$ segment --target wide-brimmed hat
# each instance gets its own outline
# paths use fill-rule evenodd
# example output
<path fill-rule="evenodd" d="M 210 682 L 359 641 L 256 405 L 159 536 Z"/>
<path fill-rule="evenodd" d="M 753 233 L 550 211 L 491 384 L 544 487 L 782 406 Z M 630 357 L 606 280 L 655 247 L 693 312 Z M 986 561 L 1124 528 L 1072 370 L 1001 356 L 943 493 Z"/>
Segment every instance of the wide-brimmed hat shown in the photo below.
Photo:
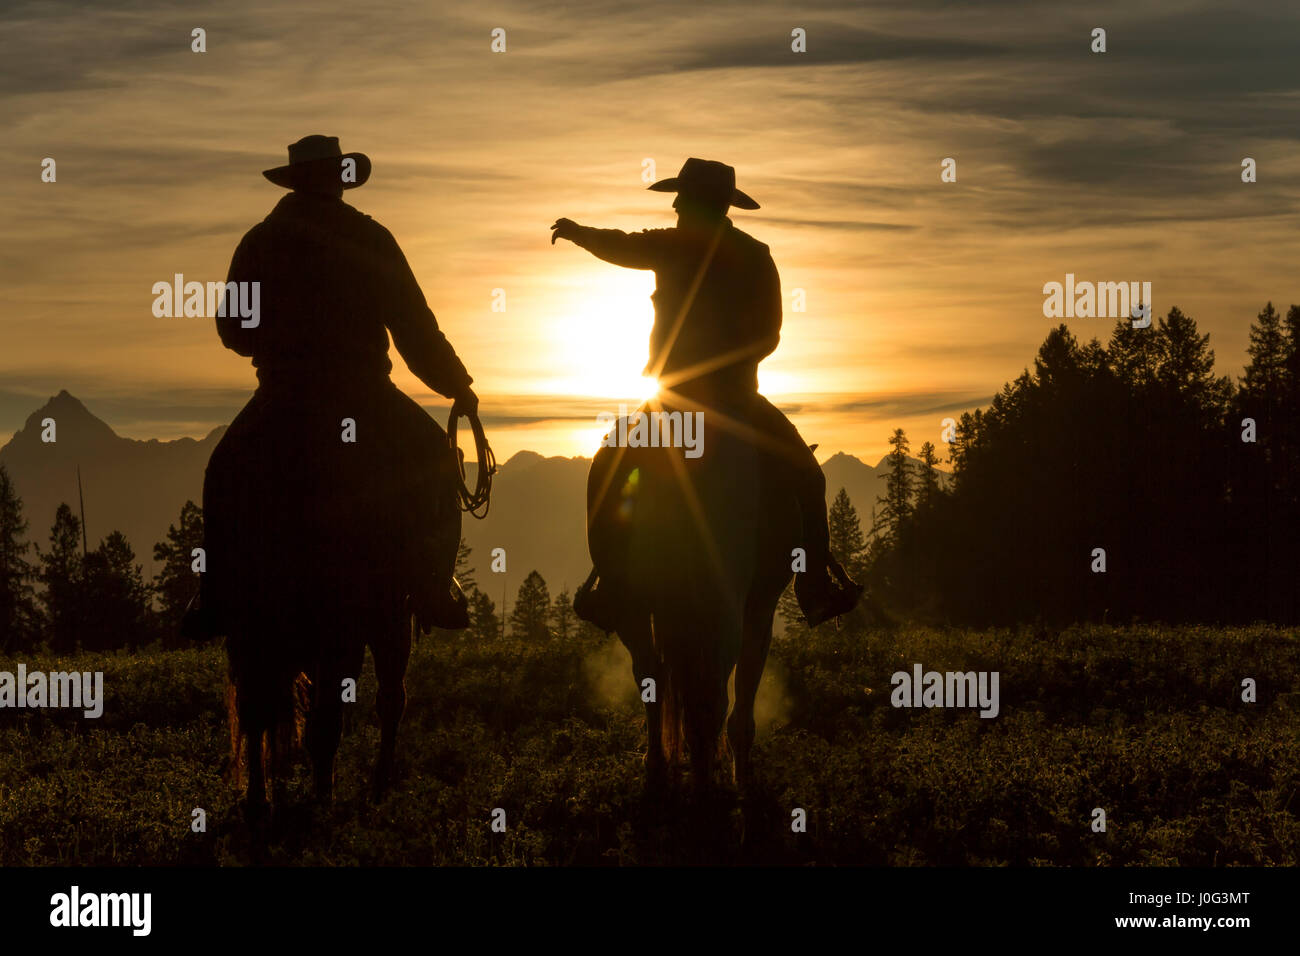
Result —
<path fill-rule="evenodd" d="M 650 191 L 676 192 L 713 204 L 724 203 L 744 209 L 759 209 L 759 204 L 735 186 L 735 171 L 733 167 L 716 161 L 708 161 L 696 158 L 688 158 L 677 176 L 658 181 L 649 186 Z"/>
<path fill-rule="evenodd" d="M 265 177 L 277 185 L 292 189 L 305 184 L 321 182 L 323 177 L 332 174 L 345 190 L 365 184 L 371 172 L 371 161 L 365 154 L 358 152 L 341 153 L 337 136 L 309 135 L 288 146 L 289 164 L 262 171 Z M 341 180 L 342 160 L 352 158 L 356 164 L 356 182 Z"/>

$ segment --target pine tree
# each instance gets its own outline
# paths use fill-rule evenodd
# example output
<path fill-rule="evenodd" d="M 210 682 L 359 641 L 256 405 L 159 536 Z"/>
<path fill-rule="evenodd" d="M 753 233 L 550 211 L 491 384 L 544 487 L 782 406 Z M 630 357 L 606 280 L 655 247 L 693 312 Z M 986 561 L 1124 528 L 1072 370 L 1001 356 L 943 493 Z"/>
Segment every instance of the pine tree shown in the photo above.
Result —
<path fill-rule="evenodd" d="M 1200 335 L 1195 321 L 1175 307 L 1171 309 L 1167 317 L 1160 320 L 1155 339 L 1159 360 L 1156 369 L 1156 381 L 1171 393 L 1179 396 L 1211 416 L 1220 414 L 1227 403 L 1231 390 L 1231 379 L 1217 377 L 1214 372 L 1215 353 L 1209 346 L 1210 334 Z M 1279 339 L 1283 352 L 1283 362 L 1285 362 L 1285 344 Z"/>
<path fill-rule="evenodd" d="M 830 550 L 841 562 L 851 577 L 857 578 L 861 575 L 866 546 L 866 542 L 861 527 L 859 517 L 847 494 L 846 489 L 840 488 L 828 512 Z"/>
<path fill-rule="evenodd" d="M 454 574 L 462 590 L 468 595 L 477 588 L 475 570 L 471 562 L 472 549 L 468 545 L 463 536 L 459 543 L 454 569 Z"/>
<path fill-rule="evenodd" d="M 186 500 L 180 513 L 179 526 L 169 525 L 165 541 L 154 544 L 153 559 L 163 564 L 155 578 L 152 590 L 159 600 L 161 609 L 158 622 L 166 634 L 176 631 L 186 607 L 198 590 L 200 577 L 193 569 L 193 549 L 203 548 L 203 523 L 202 510 L 191 500 Z"/>
<path fill-rule="evenodd" d="M 576 634 L 576 625 L 577 619 L 572 607 L 572 596 L 566 587 L 557 596 L 552 603 L 550 615 L 550 625 L 553 633 L 560 641 L 565 641 Z"/>
<path fill-rule="evenodd" d="M 149 615 L 149 590 L 144 580 L 142 566 L 135 563 L 135 554 L 124 535 L 115 529 L 84 561 L 83 590 L 86 608 L 94 612 L 87 615 L 82 624 L 81 635 L 83 646 L 91 650 L 115 649 L 147 643 L 154 636 Z"/>
<path fill-rule="evenodd" d="M 470 595 L 470 624 L 469 633 L 477 641 L 488 642 L 500 638 L 501 622 L 495 611 L 495 604 L 485 592 L 475 588 Z"/>
<path fill-rule="evenodd" d="M 532 570 L 521 585 L 517 593 L 515 605 L 510 615 L 511 631 L 516 638 L 534 641 L 545 641 L 548 636 L 548 623 L 551 601 L 546 583 L 538 571 Z"/>
<path fill-rule="evenodd" d="M 921 462 L 921 469 L 918 477 L 917 504 L 917 510 L 927 510 L 933 503 L 935 498 L 939 492 L 939 476 L 936 466 L 940 462 L 935 448 L 931 442 L 925 441 L 919 449 L 918 457 Z"/>
<path fill-rule="evenodd" d="M 897 427 L 888 441 L 893 451 L 887 456 L 888 468 L 885 495 L 877 499 L 882 506 L 872 533 L 887 541 L 893 540 L 911 513 L 914 477 L 909 459 L 910 446 L 903 429 Z"/>
<path fill-rule="evenodd" d="M 1287 350 L 1279 315 L 1270 301 L 1258 315 L 1250 330 L 1250 344 L 1247 351 L 1252 360 L 1245 370 L 1244 391 L 1251 401 L 1259 404 L 1259 416 L 1271 419 L 1273 410 L 1282 394 L 1287 360 Z"/>
<path fill-rule="evenodd" d="M 26 558 L 30 543 L 21 539 L 25 536 L 28 525 L 22 514 L 22 502 L 15 490 L 5 467 L 0 464 L 0 650 L 7 651 L 27 648 L 35 634 L 37 618 L 32 582 L 36 577 L 35 570 Z"/>
<path fill-rule="evenodd" d="M 794 591 L 794 584 L 793 579 L 779 598 L 778 611 L 787 634 L 802 634 L 807 632 L 807 626 Z"/>
<path fill-rule="evenodd" d="M 1160 357 L 1160 351 L 1154 328 L 1133 328 L 1131 317 L 1121 317 L 1114 327 L 1106 352 L 1111 368 L 1119 379 L 1127 384 L 1130 389 L 1140 391 L 1148 387 L 1155 379 Z"/>
<path fill-rule="evenodd" d="M 952 440 L 949 444 L 949 463 L 952 467 L 952 474 L 955 482 L 959 483 L 962 474 L 969 462 L 972 453 L 977 453 L 984 422 L 983 409 L 977 409 L 974 413 L 964 412 L 958 420 Z"/>
<path fill-rule="evenodd" d="M 1285 322 L 1285 357 L 1284 362 L 1285 376 L 1289 389 L 1288 397 L 1292 403 L 1291 408 L 1298 407 L 1296 401 L 1300 396 L 1300 306 L 1293 304 L 1288 310 Z"/>
<path fill-rule="evenodd" d="M 1288 310 L 1285 324 L 1286 350 L 1283 407 L 1290 413 L 1284 415 L 1280 431 L 1283 448 L 1280 457 L 1283 463 L 1284 478 L 1287 496 L 1293 508 L 1300 508 L 1300 431 L 1300 423 L 1296 420 L 1300 412 L 1300 306 L 1292 305 Z"/>
<path fill-rule="evenodd" d="M 66 503 L 61 503 L 56 512 L 55 521 L 51 530 L 49 551 L 40 553 L 41 568 L 39 578 L 45 589 L 41 597 L 48 623 L 47 637 L 52 650 L 63 652 L 74 650 L 82 620 L 83 557 L 80 553 L 81 539 L 81 523 Z"/>
<path fill-rule="evenodd" d="M 1250 328 L 1250 344 L 1247 350 L 1251 360 L 1247 366 L 1237 398 L 1237 420 L 1248 417 L 1256 420 L 1258 453 L 1254 468 L 1258 494 L 1267 488 L 1271 497 L 1281 493 L 1286 469 L 1285 433 L 1292 430 L 1291 420 L 1295 415 L 1294 407 L 1288 405 L 1289 390 L 1287 371 L 1289 356 L 1288 342 L 1280 317 L 1269 301 Z"/>

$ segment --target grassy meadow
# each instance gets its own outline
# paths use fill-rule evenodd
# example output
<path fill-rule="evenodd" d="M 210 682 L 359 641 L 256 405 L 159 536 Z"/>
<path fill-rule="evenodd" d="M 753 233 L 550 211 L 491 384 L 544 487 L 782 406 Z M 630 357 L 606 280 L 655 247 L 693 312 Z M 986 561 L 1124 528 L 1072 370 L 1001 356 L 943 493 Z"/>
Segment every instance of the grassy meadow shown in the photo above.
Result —
<path fill-rule="evenodd" d="M 254 862 L 313 865 L 619 865 L 724 863 L 926 865 L 1296 865 L 1300 860 L 1300 636 L 1271 628 L 1075 627 L 1064 632 L 827 628 L 776 638 L 760 699 L 755 788 L 743 808 L 725 797 L 701 806 L 683 789 L 651 802 L 641 795 L 643 717 L 625 652 L 615 638 L 529 644 L 507 638 L 481 644 L 459 635 L 425 635 L 412 653 L 396 790 L 377 805 L 368 800 L 369 771 L 378 745 L 373 676 L 367 669 L 339 751 L 337 799 L 327 809 L 311 805 L 306 764 L 295 769 L 289 814 L 268 853 L 254 858 L 236 789 L 222 777 L 227 753 L 223 647 L 23 658 L 28 670 L 103 670 L 106 701 L 97 721 L 66 711 L 0 711 L 0 865 L 241 865 Z M 909 710 L 890 707 L 890 675 L 918 662 L 927 669 L 999 671 L 1002 712 L 984 720 L 973 710 Z M 497 806 L 506 810 L 506 832 L 492 833 L 489 816 Z M 807 832 L 791 832 L 792 809 L 807 810 Z M 1257 681 L 1257 702 L 1242 702 L 1242 679 Z M 195 807 L 206 812 L 206 833 L 190 830 Z M 1106 831 L 1093 832 L 1092 810 L 1105 809 Z M 0 670 L 15 671 L 18 660 L 0 658 Z"/>

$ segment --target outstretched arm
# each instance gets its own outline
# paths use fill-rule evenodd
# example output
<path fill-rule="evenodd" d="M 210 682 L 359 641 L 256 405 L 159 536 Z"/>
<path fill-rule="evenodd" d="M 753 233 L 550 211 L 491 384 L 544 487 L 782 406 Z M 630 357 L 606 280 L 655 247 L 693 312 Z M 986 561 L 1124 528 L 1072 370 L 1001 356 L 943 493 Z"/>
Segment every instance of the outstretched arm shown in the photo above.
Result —
<path fill-rule="evenodd" d="M 553 225 L 552 245 L 559 238 L 568 239 L 600 258 L 613 264 L 629 268 L 648 270 L 656 268 L 660 261 L 664 236 L 672 230 L 646 230 L 631 234 L 616 229 L 599 229 L 582 226 L 568 219 L 560 218 Z"/>

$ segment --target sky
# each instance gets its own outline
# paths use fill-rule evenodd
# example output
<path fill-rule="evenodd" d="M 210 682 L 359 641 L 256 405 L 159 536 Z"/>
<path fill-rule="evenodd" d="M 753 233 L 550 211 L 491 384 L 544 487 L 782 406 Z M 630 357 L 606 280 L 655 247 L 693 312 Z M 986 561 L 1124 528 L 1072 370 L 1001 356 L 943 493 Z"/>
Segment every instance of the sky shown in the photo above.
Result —
<path fill-rule="evenodd" d="M 250 361 L 222 348 L 209 319 L 154 317 L 152 285 L 161 280 L 223 280 L 237 241 L 283 194 L 260 171 L 285 162 L 287 143 L 320 132 L 371 156 L 372 179 L 345 198 L 395 234 L 438 320 L 474 377 L 490 439 L 500 461 L 525 448 L 549 455 L 591 455 L 600 437 L 597 416 L 641 397 L 654 275 L 605 264 L 570 243 L 549 244 L 554 219 L 629 230 L 672 225 L 671 195 L 645 190 L 645 162 L 666 178 L 690 155 L 727 162 L 762 209 L 732 212 L 735 224 L 771 247 L 786 298 L 782 345 L 760 368 L 760 385 L 824 457 L 840 450 L 876 463 L 894 427 L 938 446 L 942 419 L 981 406 L 1027 366 L 1055 320 L 1043 317 L 1044 283 L 1063 280 L 1150 281 L 1157 315 L 1177 305 L 1210 333 L 1222 373 L 1241 375 L 1250 322 L 1264 304 L 1300 301 L 1293 246 L 1297 209 L 1300 6 L 1276 3 L 953 4 L 915 0 L 892 3 L 356 2 L 186 4 L 108 0 L 87 5 L 54 1 L 0 7 L 0 122 L 9 169 L 0 196 L 0 443 L 49 397 L 66 388 L 128 438 L 198 437 L 231 420 L 256 386 Z M 449 404 L 414 378 L 393 351 L 395 382 L 442 419 Z M 1080 339 L 1108 338 L 1112 319 L 1067 319 Z M 1258 182 L 1241 182 L 1242 158 L 1256 160 Z M 42 158 L 56 159 L 57 182 L 41 182 Z M 207 53 L 191 52 L 193 28 L 205 29 Z M 956 182 L 941 182 L 943 159 L 956 159 Z M 1106 53 L 1091 52 L 1095 27 L 1106 29 Z M 505 29 L 506 52 L 491 52 L 493 28 Z M 793 29 L 806 31 L 806 54 L 791 51 Z M 505 312 L 492 311 L 493 289 L 505 290 Z M 794 311 L 793 290 L 803 289 L 807 311 Z"/>

